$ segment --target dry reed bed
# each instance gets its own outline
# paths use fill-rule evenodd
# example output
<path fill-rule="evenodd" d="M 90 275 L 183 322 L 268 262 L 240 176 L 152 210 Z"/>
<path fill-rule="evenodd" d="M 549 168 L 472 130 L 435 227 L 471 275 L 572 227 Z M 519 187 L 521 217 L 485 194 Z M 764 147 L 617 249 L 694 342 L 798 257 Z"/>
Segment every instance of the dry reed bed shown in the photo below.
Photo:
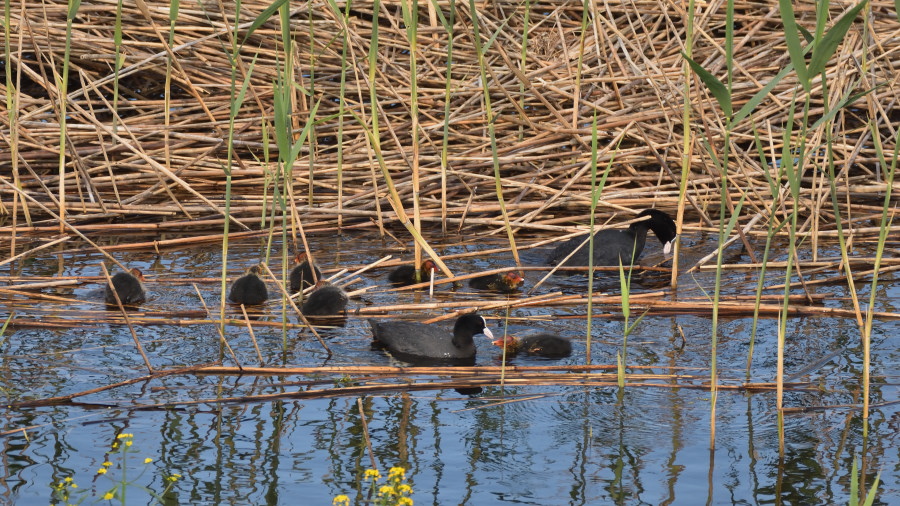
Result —
<path fill-rule="evenodd" d="M 683 12 L 668 2 L 595 3 L 595 19 L 580 50 L 581 3 L 533 1 L 526 62 L 519 71 L 525 9 L 519 2 L 477 2 L 482 31 L 501 30 L 486 56 L 506 202 L 518 227 L 554 228 L 584 215 L 588 202 L 588 125 L 595 110 L 599 115 L 601 162 L 610 158 L 612 140 L 624 135 L 600 212 L 653 205 L 671 210 L 676 206 L 682 152 Z M 119 80 L 118 139 L 112 135 L 114 1 L 83 3 L 73 24 L 64 193 L 70 223 L 140 221 L 176 223 L 187 231 L 197 219 L 221 219 L 231 66 L 225 54 L 235 17 L 230 4 L 182 2 L 173 48 L 167 48 L 168 2 L 148 2 L 144 12 L 128 2 L 124 7 L 124 66 Z M 13 6 L 10 71 L 17 101 L 14 132 L 4 114 L 2 143 L 15 140 L 15 149 L 0 150 L 0 162 L 13 170 L 0 173 L 6 182 L 18 179 L 26 199 L 8 185 L 0 185 L 3 212 L 34 220 L 53 217 L 36 202 L 59 214 L 59 96 L 51 72 L 60 69 L 64 51 L 66 2 L 44 2 L 39 9 Z M 836 158 L 843 211 L 852 217 L 854 205 L 876 204 L 882 185 L 873 168 L 875 157 L 864 121 L 873 121 L 888 134 L 896 101 L 896 22 L 891 1 L 873 2 L 870 34 L 861 33 L 857 22 L 828 68 L 832 96 L 887 83 L 837 119 Z M 470 229 L 492 229 L 501 225 L 492 181 L 491 160 L 468 2 L 456 2 L 447 182 L 448 218 L 468 215 Z M 330 118 L 317 125 L 309 145 L 294 166 L 292 193 L 298 217 L 332 223 L 337 215 L 367 221 L 377 215 L 375 194 L 385 197 L 384 181 L 372 172 L 373 154 L 357 120 L 345 113 L 341 199 L 337 191 L 337 119 Z M 264 161 L 261 117 L 272 118 L 273 82 L 284 59 L 276 15 L 248 38 L 240 53 L 243 73 L 257 57 L 247 96 L 236 122 L 233 214 L 251 228 L 270 205 L 274 154 Z M 412 155 L 408 43 L 396 1 L 382 4 L 376 89 L 379 100 L 382 150 L 406 206 L 410 206 Z M 296 55 L 293 78 L 313 96 L 294 93 L 295 128 L 304 124 L 311 103 L 321 100 L 317 118 L 336 115 L 341 67 L 340 23 L 325 1 L 296 6 L 291 17 Z M 420 119 L 419 168 L 422 179 L 421 204 L 425 221 L 440 222 L 440 159 L 448 35 L 428 3 L 421 3 L 418 75 Z M 768 3 L 741 4 L 737 13 L 735 103 L 741 105 L 788 62 L 777 9 Z M 748 190 L 752 212 L 764 212 L 764 202 L 771 199 L 751 137 L 751 121 L 744 121 L 733 134 L 735 154 L 728 169 L 734 189 L 718 189 L 718 174 L 698 142 L 692 147 L 689 192 L 696 204 L 695 217 L 717 208 L 720 197 Z M 363 118 L 369 117 L 366 55 L 371 41 L 371 5 L 353 9 L 348 24 L 347 107 Z M 694 59 L 715 73 L 722 73 L 724 7 L 716 2 L 697 15 Z M 775 159 L 796 81 L 788 75 L 752 115 Z M 828 231 L 831 221 L 822 173 L 810 170 L 802 196 L 806 214 L 819 222 L 811 228 Z M 695 132 L 704 130 L 715 145 L 721 139 L 716 110 L 700 84 L 694 83 L 692 101 Z M 164 84 L 168 49 L 175 53 L 170 126 L 164 125 Z M 269 3 L 245 1 L 239 22 L 246 27 Z M 795 7 L 809 25 L 812 3 Z M 868 72 L 861 76 L 858 64 L 866 47 Z M 390 206 L 382 201 L 381 216 L 391 221 Z M 810 134 L 812 142 L 821 142 L 821 131 Z"/>

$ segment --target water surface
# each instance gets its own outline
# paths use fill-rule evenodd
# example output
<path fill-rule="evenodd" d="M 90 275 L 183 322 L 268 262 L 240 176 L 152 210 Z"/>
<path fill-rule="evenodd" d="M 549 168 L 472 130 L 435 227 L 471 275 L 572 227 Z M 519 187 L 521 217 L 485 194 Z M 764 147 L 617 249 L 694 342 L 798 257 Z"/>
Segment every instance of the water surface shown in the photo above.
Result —
<path fill-rule="evenodd" d="M 785 372 L 797 384 L 785 394 L 786 406 L 805 409 L 785 416 L 785 451 L 780 455 L 774 391 L 720 389 L 716 407 L 715 451 L 710 451 L 710 391 L 702 386 L 709 380 L 711 317 L 701 314 L 647 314 L 628 338 L 627 361 L 633 372 L 672 373 L 672 378 L 636 379 L 625 388 L 577 384 L 528 385 L 515 382 L 487 387 L 481 395 L 467 396 L 450 389 L 405 390 L 400 379 L 375 394 L 260 401 L 256 396 L 379 382 L 360 374 L 343 379 L 333 375 L 252 376 L 178 374 L 125 385 L 52 406 L 9 408 L 4 418 L 5 431 L 4 448 L 3 502 L 27 505 L 53 503 L 51 484 L 71 475 L 81 491 L 101 495 L 121 476 L 120 460 L 108 452 L 117 434 L 134 433 L 134 446 L 126 467 L 129 479 L 159 493 L 172 473 L 183 476 L 163 498 L 170 504 L 328 504 L 340 492 L 361 503 L 360 473 L 371 465 L 358 402 L 363 406 L 374 460 L 383 473 L 395 465 L 405 466 L 416 504 L 807 504 L 847 503 L 852 462 L 859 459 L 867 486 L 880 471 L 879 505 L 900 502 L 898 379 L 900 352 L 897 321 L 876 321 L 872 338 L 872 407 L 868 423 L 860 415 L 862 348 L 854 319 L 814 316 L 788 318 Z M 145 375 L 147 370 L 127 326 L 107 323 L 117 313 L 104 307 L 99 283 L 42 290 L 65 300 L 8 300 L 0 304 L 3 320 L 14 308 L 17 320 L 36 323 L 8 330 L 0 343 L 0 381 L 5 403 L 71 394 Z M 145 271 L 150 300 L 130 315 L 180 319 L 181 324 L 136 324 L 133 328 L 154 368 L 159 370 L 216 362 L 234 365 L 212 324 L 201 323 L 203 307 L 194 285 L 215 313 L 220 303 L 221 250 L 215 245 L 151 253 L 117 253 L 117 259 Z M 281 303 L 272 302 L 256 314 L 253 329 L 266 367 L 404 365 L 373 347 L 365 316 L 351 314 L 341 326 L 320 331 L 334 355 L 328 358 L 318 341 L 294 325 L 284 331 Z M 559 361 L 517 355 L 509 363 L 523 366 L 584 365 L 587 325 L 585 305 L 539 306 L 484 311 L 495 333 L 551 330 L 574 340 L 574 355 Z M 359 267 L 389 254 L 411 260 L 412 254 L 367 232 L 309 238 L 326 275 L 341 266 Z M 424 292 L 391 292 L 385 281 L 387 269 L 373 269 L 349 289 L 370 288 L 351 301 L 351 309 L 431 302 L 505 300 L 507 296 L 442 285 L 433 300 Z M 724 316 L 719 323 L 717 355 L 721 385 L 739 386 L 745 379 L 752 318 Z M 48 254 L 12 269 L 16 276 L 97 276 L 101 256 L 87 253 Z M 625 327 L 619 306 L 599 306 L 592 324 L 592 363 L 615 365 Z M 770 318 L 759 321 L 750 378 L 755 384 L 775 381 L 777 321 Z M 228 273 L 235 276 L 267 253 L 266 240 L 249 240 L 231 244 Z M 243 366 L 260 365 L 246 326 L 228 325 L 225 336 Z M 487 254 L 448 261 L 460 273 L 514 265 L 510 254 Z M 712 291 L 712 273 L 683 274 L 673 300 L 686 301 Z M 504 241 L 447 237 L 438 249 L 444 256 L 503 247 Z M 533 294 L 586 292 L 586 276 L 553 276 Z M 751 295 L 756 285 L 755 273 L 727 272 L 724 281 L 726 296 Z M 820 306 L 851 309 L 843 284 L 811 285 L 812 294 L 828 294 Z M 879 288 L 877 311 L 897 312 L 900 284 L 888 274 Z M 710 252 L 713 240 L 686 238 L 684 265 Z M 476 365 L 500 365 L 501 353 L 481 336 Z M 447 313 L 438 310 L 392 311 L 390 316 L 421 319 Z M 618 294 L 618 277 L 610 275 L 597 278 L 599 288 Z M 641 261 L 646 264 L 664 259 L 653 239 Z M 547 249 L 522 252 L 525 265 L 539 265 Z M 143 490 L 130 486 L 128 502 L 144 504 L 152 499 Z M 274 244 L 269 265 L 280 274 L 282 248 Z M 635 283 L 634 292 L 661 290 L 651 280 Z M 63 328 L 38 327 L 39 322 L 74 321 Z M 105 477 L 95 472 L 107 458 L 115 462 Z M 445 381 L 449 378 L 417 376 L 416 381 Z M 526 271 L 529 288 L 540 275 Z M 735 248 L 729 261 L 746 261 Z M 769 278 L 774 285 L 784 273 L 774 271 Z M 857 284 L 866 300 L 868 287 Z"/>

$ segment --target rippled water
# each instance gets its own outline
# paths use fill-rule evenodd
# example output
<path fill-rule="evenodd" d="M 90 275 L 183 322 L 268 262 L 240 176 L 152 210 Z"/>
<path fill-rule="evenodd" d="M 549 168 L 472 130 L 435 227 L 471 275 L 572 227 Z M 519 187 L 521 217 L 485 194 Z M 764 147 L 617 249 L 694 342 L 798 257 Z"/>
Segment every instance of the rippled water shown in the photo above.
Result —
<path fill-rule="evenodd" d="M 716 407 L 716 450 L 710 451 L 710 392 L 701 386 L 709 379 L 711 319 L 708 314 L 650 314 L 638 324 L 628 339 L 628 363 L 682 375 L 618 388 L 610 386 L 508 384 L 487 387 L 481 395 L 467 397 L 452 390 L 405 390 L 400 386 L 371 394 L 328 398 L 260 400 L 248 396 L 331 388 L 340 379 L 332 376 L 173 375 L 116 387 L 54 406 L 9 408 L 4 418 L 4 469 L 0 502 L 44 505 L 53 500 L 51 484 L 71 475 L 82 491 L 103 494 L 121 474 L 120 460 L 108 452 L 118 433 L 135 434 L 126 472 L 136 484 L 160 492 L 173 472 L 183 476 L 163 498 L 171 504 L 328 504 L 341 492 L 360 502 L 359 475 L 370 463 L 357 398 L 362 400 L 374 459 L 383 473 L 393 465 L 405 466 L 416 504 L 813 504 L 847 503 L 853 459 L 861 459 L 866 487 L 880 471 L 879 504 L 900 503 L 898 378 L 900 325 L 895 321 L 877 321 L 872 343 L 873 404 L 866 434 L 859 409 L 862 355 L 858 331 L 852 318 L 790 317 L 784 363 L 790 381 L 807 382 L 785 393 L 785 406 L 810 409 L 785 416 L 785 450 L 780 457 L 774 391 L 720 390 Z M 88 320 L 68 328 L 15 327 L 2 338 L 0 380 L 5 403 L 70 394 L 138 377 L 148 372 L 126 325 L 108 325 L 99 283 L 42 290 L 66 300 L 4 302 L 0 307 L 3 320 L 14 307 L 18 321 Z M 189 279 L 194 280 L 209 308 L 219 307 L 220 247 L 203 246 L 153 253 L 119 253 L 116 258 L 145 270 L 150 298 L 140 311 L 181 315 L 181 325 L 135 325 L 134 330 L 156 370 L 222 361 L 233 366 L 212 324 L 197 324 L 203 307 Z M 283 332 L 281 304 L 271 303 L 259 314 L 253 329 L 266 366 L 397 365 L 387 353 L 373 348 L 366 319 L 351 314 L 344 326 L 321 331 L 334 355 L 328 360 L 317 340 L 295 327 Z M 516 365 L 585 364 L 585 306 L 517 307 L 510 312 L 508 331 L 551 330 L 573 339 L 574 355 L 561 361 L 519 356 L 509 361 Z M 309 238 L 326 273 L 340 266 L 361 266 L 389 254 L 412 258 L 371 233 Z M 717 353 L 721 384 L 736 386 L 744 380 L 752 319 L 724 317 L 720 323 Z M 26 276 L 97 276 L 99 255 L 67 252 L 62 262 L 48 254 L 17 268 L 12 274 Z M 602 306 L 593 313 L 615 315 L 593 320 L 592 363 L 614 365 L 625 325 L 618 306 Z M 351 309 L 432 301 L 425 292 L 387 292 L 386 269 L 374 269 L 350 289 L 373 287 L 351 301 Z M 775 381 L 777 320 L 761 319 L 755 346 L 751 382 Z M 235 276 L 266 253 L 265 240 L 233 242 L 229 255 L 230 274 Z M 246 326 L 230 325 L 225 336 L 244 366 L 260 365 Z M 488 254 L 449 261 L 456 273 L 513 265 L 510 254 Z M 683 274 L 675 299 L 683 301 L 712 292 L 712 273 Z M 554 276 L 534 293 L 585 293 L 586 276 Z M 445 255 L 503 247 L 501 239 L 471 241 L 453 237 L 438 249 Z M 441 286 L 435 301 L 505 301 L 505 296 Z M 877 311 L 898 312 L 900 282 L 888 274 L 879 288 Z M 729 295 L 754 293 L 755 273 L 727 272 L 723 283 Z M 850 309 L 843 284 L 810 285 L 812 293 L 828 294 L 824 307 Z M 685 240 L 685 263 L 711 252 L 713 241 L 697 237 Z M 481 336 L 477 365 L 499 365 L 500 353 Z M 495 334 L 504 330 L 505 310 L 484 311 Z M 129 487 L 127 503 L 148 503 L 151 497 L 138 487 Z M 642 259 L 644 265 L 663 259 L 654 239 Z M 524 264 L 539 265 L 546 250 L 523 251 Z M 598 278 L 598 286 L 618 294 L 617 276 Z M 115 462 L 106 477 L 95 472 L 107 458 Z M 649 281 L 633 288 L 635 292 L 659 290 Z M 445 313 L 435 310 L 403 316 L 421 318 Z M 355 376 L 343 384 L 377 382 Z M 539 274 L 526 272 L 529 288 Z M 745 261 L 735 249 L 729 261 Z M 268 263 L 278 273 L 280 260 Z M 270 252 L 280 258 L 278 244 Z"/>

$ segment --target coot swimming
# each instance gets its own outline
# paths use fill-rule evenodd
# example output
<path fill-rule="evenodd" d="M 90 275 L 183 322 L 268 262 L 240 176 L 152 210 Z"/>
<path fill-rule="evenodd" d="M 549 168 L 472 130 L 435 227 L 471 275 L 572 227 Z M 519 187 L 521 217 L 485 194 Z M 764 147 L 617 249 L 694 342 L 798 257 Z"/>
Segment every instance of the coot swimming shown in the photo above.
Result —
<path fill-rule="evenodd" d="M 329 315 L 338 315 L 346 313 L 346 309 L 349 298 L 344 290 L 325 281 L 318 282 L 314 291 L 308 295 L 301 308 L 301 312 L 306 316 Z"/>
<path fill-rule="evenodd" d="M 378 321 L 370 320 L 374 342 L 388 349 L 396 358 L 413 362 L 421 359 L 458 360 L 463 359 L 474 360 L 476 349 L 473 338 L 475 334 L 481 333 L 488 337 L 493 338 L 491 331 L 487 327 L 484 318 L 476 313 L 470 313 L 461 316 L 456 320 L 452 335 L 440 327 L 421 323 L 396 320 Z"/>
<path fill-rule="evenodd" d="M 654 209 L 648 209 L 641 212 L 638 217 L 650 216 L 650 219 L 632 223 L 627 230 L 617 230 L 607 229 L 596 232 L 594 236 L 593 251 L 594 266 L 610 266 L 619 265 L 620 258 L 623 265 L 630 265 L 638 259 L 644 247 L 648 230 L 652 230 L 663 245 L 666 253 L 675 239 L 677 229 L 675 223 L 669 215 L 662 211 Z M 550 265 L 558 264 L 585 240 L 584 235 L 570 239 L 558 245 L 547 258 L 546 262 Z M 563 264 L 570 266 L 587 266 L 589 262 L 589 244 L 585 243 Z"/>
<path fill-rule="evenodd" d="M 476 289 L 499 291 L 505 293 L 511 293 L 516 291 L 526 280 L 521 276 L 514 272 L 511 271 L 503 273 L 497 273 L 469 279 L 469 286 Z"/>
<path fill-rule="evenodd" d="M 427 259 L 422 262 L 421 267 L 418 271 L 420 274 L 420 281 L 416 281 L 416 276 L 417 270 L 411 265 L 401 265 L 391 272 L 388 276 L 388 280 L 393 284 L 397 286 L 406 286 L 414 284 L 418 282 L 425 282 L 429 280 L 432 271 L 437 271 L 438 267 L 434 261 Z"/>
<path fill-rule="evenodd" d="M 137 268 L 133 268 L 128 272 L 119 272 L 112 277 L 112 284 L 122 304 L 136 304 L 144 302 L 146 298 L 145 291 L 142 282 L 144 279 L 142 272 Z M 105 300 L 107 304 L 115 305 L 117 304 L 115 296 L 108 283 L 105 288 Z"/>
<path fill-rule="evenodd" d="M 322 273 L 317 267 L 309 262 L 306 251 L 296 254 L 294 260 L 298 265 L 293 268 L 289 276 L 291 293 L 295 293 L 308 286 L 312 286 L 322 278 Z"/>
<path fill-rule="evenodd" d="M 493 341 L 492 344 L 501 347 L 505 346 L 507 353 L 512 354 L 520 352 L 546 357 L 555 358 L 568 357 L 572 351 L 572 346 L 569 340 L 554 334 L 546 333 L 541 333 L 522 337 L 517 337 L 510 335 L 503 339 Z"/>
<path fill-rule="evenodd" d="M 268 299 L 268 292 L 264 281 L 260 276 L 262 270 L 260 265 L 253 265 L 247 269 L 246 274 L 235 281 L 232 286 L 230 291 L 229 298 L 232 302 L 239 304 L 251 305 L 262 304 Z"/>

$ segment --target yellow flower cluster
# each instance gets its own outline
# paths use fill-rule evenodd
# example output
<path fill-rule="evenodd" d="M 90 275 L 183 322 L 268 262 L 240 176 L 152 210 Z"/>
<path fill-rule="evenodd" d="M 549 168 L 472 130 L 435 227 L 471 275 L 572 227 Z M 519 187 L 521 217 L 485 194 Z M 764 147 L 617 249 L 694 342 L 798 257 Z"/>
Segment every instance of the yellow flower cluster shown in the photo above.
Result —
<path fill-rule="evenodd" d="M 413 506 L 413 500 L 409 497 L 412 493 L 412 489 L 409 485 L 405 483 L 406 478 L 405 469 L 396 465 L 390 469 L 388 473 L 388 481 L 386 485 L 380 487 L 374 504 L 389 506 Z"/>
<path fill-rule="evenodd" d="M 69 492 L 71 488 L 73 490 L 79 488 L 72 477 L 67 477 L 60 482 L 52 484 L 53 491 L 53 495 L 64 504 L 69 505 L 69 501 L 70 497 Z"/>
<path fill-rule="evenodd" d="M 97 470 L 97 474 L 100 475 L 106 474 L 108 472 L 108 468 L 112 466 L 112 462 L 108 461 L 106 461 L 101 464 L 101 467 Z"/>
<path fill-rule="evenodd" d="M 127 487 L 141 487 L 133 481 L 127 481 L 123 475 L 118 481 L 110 475 L 114 465 L 112 461 L 104 461 L 96 471 L 98 476 L 103 475 L 110 479 L 115 483 L 112 488 L 104 492 L 99 492 L 100 500 L 107 501 L 112 501 L 122 497 Z M 78 488 L 72 477 L 68 477 L 59 482 L 52 484 L 54 503 L 68 506 L 73 503 L 80 504 L 87 498 L 88 491 L 82 492 L 83 496 L 72 502 L 71 496 L 74 489 Z M 121 466 L 123 470 L 126 468 L 128 448 L 133 446 L 134 434 L 130 433 L 123 433 L 117 435 L 111 444 L 112 454 L 121 453 Z M 165 478 L 166 487 L 159 495 L 166 494 L 183 475 L 173 473 Z M 154 458 L 146 457 L 142 460 L 145 465 L 154 462 Z"/>
<path fill-rule="evenodd" d="M 398 466 L 390 468 L 387 478 L 387 483 L 378 487 L 374 499 L 373 504 L 377 506 L 413 506 L 413 501 L 411 497 L 413 490 L 409 484 L 405 483 L 406 479 L 406 470 Z M 382 476 L 377 469 L 367 469 L 362 476 L 362 481 L 367 482 L 371 481 L 371 487 L 375 488 L 376 482 L 380 480 Z M 334 497 L 333 502 L 333 506 L 349 506 L 351 500 L 347 495 L 341 494 Z"/>

